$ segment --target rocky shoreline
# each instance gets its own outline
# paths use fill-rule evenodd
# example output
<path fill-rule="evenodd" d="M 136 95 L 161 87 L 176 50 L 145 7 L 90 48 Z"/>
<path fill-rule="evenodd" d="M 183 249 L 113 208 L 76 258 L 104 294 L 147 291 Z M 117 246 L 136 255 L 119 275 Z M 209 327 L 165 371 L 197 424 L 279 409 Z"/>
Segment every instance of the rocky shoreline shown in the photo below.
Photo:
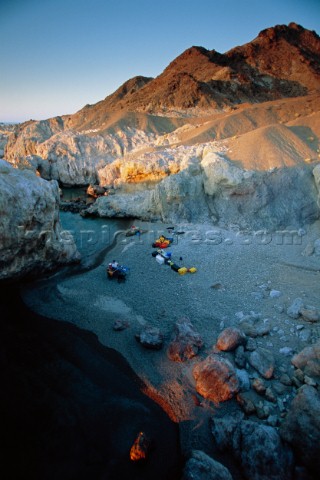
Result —
<path fill-rule="evenodd" d="M 102 344 L 119 351 L 146 385 L 145 392 L 159 403 L 179 425 L 182 453 L 187 457 L 197 456 L 193 463 L 211 461 L 193 453 L 199 450 L 226 465 L 234 478 L 262 478 L 253 473 L 253 467 L 274 479 L 311 478 L 317 467 L 318 444 L 307 440 L 306 429 L 313 425 L 315 438 L 319 433 L 318 419 L 319 375 L 319 286 L 320 258 L 317 253 L 319 225 L 315 224 L 307 230 L 288 233 L 278 232 L 269 238 L 248 232 L 216 229 L 211 226 L 184 224 L 175 225 L 176 230 L 185 233 L 175 236 L 170 248 L 172 258 L 183 266 L 197 268 L 197 273 L 180 275 L 167 265 L 159 265 L 152 256 L 152 243 L 161 231 L 168 234 L 169 225 L 140 222 L 140 227 L 147 232 L 139 237 L 122 237 L 100 265 L 90 271 L 72 278 L 59 278 L 25 288 L 23 297 L 27 304 L 39 313 L 50 316 L 53 311 L 56 319 L 67 321 L 95 333 Z M 211 358 L 218 359 L 227 366 L 226 377 L 235 379 L 235 390 L 226 389 L 227 381 L 222 381 L 224 392 L 218 402 L 208 393 L 214 369 L 207 370 Z M 124 285 L 107 280 L 105 268 L 111 257 L 128 266 L 131 271 Z M 176 329 L 179 322 L 187 336 L 179 338 L 188 353 L 174 362 L 169 354 L 170 347 L 179 336 Z M 263 449 L 271 452 L 265 465 L 257 465 L 261 450 L 252 447 L 258 437 L 262 439 Z M 305 415 L 310 419 L 305 425 L 295 424 L 300 406 L 309 402 L 311 407 Z M 232 348 L 221 348 L 229 328 L 229 333 L 242 332 Z M 221 439 L 218 434 L 219 426 L 211 426 L 220 421 L 222 430 L 233 424 L 229 438 Z M 246 446 L 234 443 L 234 438 L 246 438 Z M 155 334 L 161 341 L 156 350 L 152 349 Z M 294 365 L 291 360 L 305 358 L 308 353 L 310 358 Z M 114 328 L 115 321 L 128 327 L 120 330 Z M 251 457 L 245 458 L 241 451 L 252 451 Z M 265 442 L 270 433 L 274 447 Z M 270 470 L 272 463 L 277 465 L 278 473 Z M 218 382 L 214 380 L 214 390 L 219 390 Z M 149 336 L 150 343 L 140 340 Z M 201 377 L 194 375 L 197 367 Z"/>

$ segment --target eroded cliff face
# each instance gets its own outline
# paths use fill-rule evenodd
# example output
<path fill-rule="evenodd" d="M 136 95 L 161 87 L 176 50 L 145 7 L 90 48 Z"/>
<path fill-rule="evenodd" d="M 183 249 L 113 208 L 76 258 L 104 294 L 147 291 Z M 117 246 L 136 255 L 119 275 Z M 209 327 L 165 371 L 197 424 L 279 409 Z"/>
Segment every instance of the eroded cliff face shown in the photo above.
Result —
<path fill-rule="evenodd" d="M 49 271 L 58 266 L 79 260 L 79 255 L 72 236 L 63 233 L 59 220 L 59 190 L 57 182 L 53 181 L 49 182 L 38 177 L 29 170 L 17 170 L 1 159 L 0 161 L 0 280 L 20 279 L 29 275 L 35 275 Z"/>
<path fill-rule="evenodd" d="M 56 180 L 61 184 L 67 186 L 81 186 L 98 182 L 97 170 L 133 149 L 148 143 L 149 135 L 140 130 L 128 129 L 118 129 L 111 134 L 103 135 L 91 130 L 80 132 L 72 130 L 63 130 L 64 126 L 63 118 L 60 123 L 60 129 L 56 128 L 56 119 L 49 119 L 22 126 L 9 136 L 6 148 L 5 159 L 15 166 L 31 169 L 40 174 L 42 178 L 49 180 Z"/>
<path fill-rule="evenodd" d="M 319 218 L 319 176 L 318 172 L 319 154 L 319 138 L 314 127 L 317 123 L 319 103 L 313 102 L 314 111 L 305 110 L 298 121 L 294 107 L 301 106 L 297 99 L 285 103 L 281 108 L 274 103 L 225 115 L 219 125 L 216 120 L 193 125 L 189 124 L 162 135 L 127 128 L 107 136 L 58 132 L 46 139 L 41 129 L 42 141 L 36 143 L 32 154 L 12 157 L 15 165 L 33 170 L 44 178 L 57 180 L 62 184 L 73 185 L 98 184 L 111 194 L 98 199 L 85 213 L 105 217 L 137 217 L 145 220 L 180 221 L 196 222 L 203 221 L 226 226 L 232 224 L 245 228 L 273 228 L 300 227 Z M 278 116 L 284 115 L 287 124 L 275 123 L 275 111 Z M 17 146 L 23 145 L 24 130 L 16 139 Z M 37 131 L 38 125 L 30 126 L 31 131 Z M 248 125 L 247 120 L 252 117 L 255 121 Z M 218 135 L 224 121 L 220 139 Z M 239 130 L 244 133 L 234 135 Z"/>
<path fill-rule="evenodd" d="M 222 225 L 236 224 L 244 228 L 274 228 L 303 225 L 319 218 L 319 171 L 317 167 L 320 159 L 320 104 L 319 35 L 293 23 L 264 30 L 253 40 L 224 54 L 194 46 L 181 54 L 155 79 L 137 77 L 126 82 L 115 92 L 94 105 L 87 105 L 76 113 L 41 121 L 30 121 L 18 126 L 6 137 L 5 159 L 18 168 L 29 168 L 46 180 L 56 180 L 63 186 L 82 186 L 92 184 L 106 195 L 87 210 L 88 214 L 104 216 L 131 217 L 169 221 L 209 221 Z"/>
<path fill-rule="evenodd" d="M 166 222 L 208 222 L 222 226 L 236 225 L 242 228 L 259 229 L 298 228 L 313 222 L 319 218 L 319 207 L 317 203 L 318 167 L 306 164 L 299 166 L 275 168 L 267 171 L 246 170 L 237 166 L 227 158 L 227 152 L 221 151 L 212 145 L 208 144 L 196 147 L 192 154 L 181 157 L 181 161 L 175 163 L 177 173 L 167 175 L 155 184 L 150 183 L 142 189 L 129 189 L 127 184 L 122 188 L 117 189 L 115 194 L 98 198 L 94 204 L 87 209 L 87 213 L 103 217 L 134 217 L 146 220 L 160 220 Z M 165 167 L 164 154 L 159 153 L 158 162 L 154 156 L 152 164 L 154 171 Z M 145 174 L 148 179 L 148 167 Z"/>

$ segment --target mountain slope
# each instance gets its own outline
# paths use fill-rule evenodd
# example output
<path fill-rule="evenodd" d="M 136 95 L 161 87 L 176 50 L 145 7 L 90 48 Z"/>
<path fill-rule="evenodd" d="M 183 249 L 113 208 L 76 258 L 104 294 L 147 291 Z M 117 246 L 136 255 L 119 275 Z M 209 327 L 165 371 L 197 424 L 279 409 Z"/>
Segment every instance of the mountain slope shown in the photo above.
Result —
<path fill-rule="evenodd" d="M 320 40 L 316 34 L 294 24 L 267 29 L 251 42 L 222 54 L 199 47 L 190 48 L 177 58 L 155 79 L 136 77 L 123 84 L 116 92 L 94 105 L 87 105 L 74 115 L 58 117 L 39 122 L 31 121 L 21 125 L 9 137 L 6 149 L 6 159 L 16 167 L 32 169 L 44 178 L 56 180 L 63 186 L 98 184 L 112 194 L 99 197 L 90 213 L 105 216 L 130 216 L 149 219 L 226 222 L 261 228 L 303 224 L 319 217 L 319 183 L 320 133 L 319 129 L 320 97 L 319 64 Z"/>
<path fill-rule="evenodd" d="M 231 50 L 225 54 L 199 47 L 192 47 L 181 54 L 156 78 L 145 83 L 141 88 L 122 98 L 116 103 L 111 102 L 109 96 L 99 105 L 109 109 L 121 109 L 153 113 L 166 112 L 176 113 L 185 110 L 213 108 L 222 108 L 226 106 L 246 102 L 259 102 L 284 97 L 304 95 L 313 90 L 320 88 L 320 37 L 315 33 L 291 22 L 288 26 L 280 25 L 264 30 L 251 42 Z"/>
<path fill-rule="evenodd" d="M 282 98 L 301 96 L 320 89 L 320 38 L 315 32 L 307 30 L 293 22 L 288 25 L 280 25 L 261 31 L 254 40 L 242 46 L 238 46 L 223 54 L 197 46 L 188 49 L 170 63 L 166 69 L 156 78 L 136 77 L 124 83 L 116 92 L 94 105 L 88 105 L 70 118 L 67 123 L 68 127 L 82 127 L 92 125 L 94 117 L 96 127 L 108 122 L 112 111 L 139 112 L 175 116 L 198 115 L 213 109 L 223 109 L 237 104 L 261 102 Z"/>

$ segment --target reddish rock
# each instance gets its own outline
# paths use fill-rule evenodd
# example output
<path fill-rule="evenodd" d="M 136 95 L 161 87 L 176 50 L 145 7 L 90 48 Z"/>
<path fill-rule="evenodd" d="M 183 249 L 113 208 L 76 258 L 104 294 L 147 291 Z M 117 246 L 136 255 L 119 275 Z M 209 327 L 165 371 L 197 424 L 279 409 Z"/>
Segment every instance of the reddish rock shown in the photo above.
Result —
<path fill-rule="evenodd" d="M 139 433 L 132 446 L 130 450 L 130 459 L 135 462 L 140 461 L 146 460 L 148 452 L 149 452 L 150 445 L 150 441 L 147 437 L 144 432 L 139 432 Z"/>
<path fill-rule="evenodd" d="M 154 79 L 143 77 L 136 77 L 128 81 L 115 92 L 96 105 L 86 108 L 86 122 L 90 117 L 99 118 L 105 112 L 117 110 L 124 108 L 130 111 L 142 111 L 151 113 L 170 110 L 194 108 L 215 108 L 247 101 L 266 101 L 289 96 L 305 95 L 307 91 L 316 89 L 319 85 L 318 55 L 320 40 L 316 33 L 305 29 L 297 24 L 292 23 L 287 26 L 279 25 L 262 31 L 253 41 L 234 48 L 224 54 L 197 46 L 189 48 L 171 62 L 165 70 Z M 261 78 L 269 79 L 268 88 L 261 82 Z M 79 112 L 72 122 L 80 117 Z"/>
<path fill-rule="evenodd" d="M 217 403 L 228 400 L 234 396 L 239 390 L 239 382 L 234 368 L 228 360 L 217 355 L 213 354 L 195 366 L 193 370 L 193 375 L 196 381 L 196 391 L 205 398 Z"/>
<path fill-rule="evenodd" d="M 320 315 L 318 311 L 314 308 L 301 308 L 300 311 L 300 313 L 304 320 L 309 321 L 307 322 L 313 323 L 318 322 L 320 319 Z"/>
<path fill-rule="evenodd" d="M 252 386 L 253 388 L 258 394 L 263 395 L 265 394 L 266 390 L 266 386 L 264 382 L 261 378 L 255 378 L 252 383 Z"/>
<path fill-rule="evenodd" d="M 104 195 L 106 190 L 102 187 L 98 185 L 89 185 L 89 187 L 87 189 L 86 194 L 96 198 L 99 196 Z"/>
<path fill-rule="evenodd" d="M 198 351 L 203 345 L 203 341 L 200 335 L 193 329 L 193 325 L 188 318 L 183 318 L 176 322 L 175 326 L 175 330 L 170 344 L 167 353 L 170 360 L 182 362 L 187 360 L 197 355 Z"/>
<path fill-rule="evenodd" d="M 301 352 L 297 354 L 292 358 L 291 363 L 298 369 L 302 370 L 306 374 L 312 376 L 316 376 L 316 377 L 320 376 L 320 341 L 315 344 L 311 346 L 305 347 Z"/>
<path fill-rule="evenodd" d="M 226 351 L 230 351 L 234 350 L 239 346 L 245 344 L 246 337 L 244 333 L 240 330 L 236 328 L 230 327 L 223 330 L 219 336 L 217 341 L 216 346 L 219 350 Z"/>

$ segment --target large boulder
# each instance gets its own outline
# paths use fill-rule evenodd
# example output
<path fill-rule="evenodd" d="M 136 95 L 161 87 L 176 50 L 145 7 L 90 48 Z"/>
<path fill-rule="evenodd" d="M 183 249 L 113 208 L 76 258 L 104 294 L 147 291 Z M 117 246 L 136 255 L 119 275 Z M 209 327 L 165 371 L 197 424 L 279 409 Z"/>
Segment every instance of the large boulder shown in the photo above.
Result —
<path fill-rule="evenodd" d="M 210 400 L 217 404 L 230 399 L 239 391 L 239 381 L 235 370 L 232 364 L 226 359 L 217 354 L 213 354 L 208 356 L 205 360 L 196 364 L 193 370 L 193 375 L 196 381 L 196 391 L 205 398 Z"/>
<path fill-rule="evenodd" d="M 252 171 L 239 168 L 227 158 L 227 153 L 222 155 L 213 151 L 210 146 L 204 149 L 202 162 L 204 189 L 208 200 L 208 204 L 216 217 L 228 224 L 236 224 L 243 228 L 264 229 L 272 230 L 289 226 L 298 228 L 319 218 L 319 207 L 317 203 L 318 192 L 314 179 L 318 177 L 318 172 L 312 172 L 312 167 L 308 165 L 290 168 L 277 168 L 271 171 Z"/>
<path fill-rule="evenodd" d="M 240 431 L 239 427 L 241 422 L 244 418 L 244 414 L 240 411 L 236 411 L 231 414 L 224 415 L 223 417 L 218 417 L 213 416 L 211 419 L 211 432 L 217 446 L 218 450 L 222 452 L 226 450 L 233 451 L 237 451 L 240 441 Z"/>
<path fill-rule="evenodd" d="M 238 412 L 220 417 L 211 417 L 211 429 L 218 449 L 223 452 L 228 451 L 240 464 L 245 478 L 252 480 L 291 480 L 293 477 L 293 456 L 291 451 L 282 440 L 275 428 L 243 419 L 243 414 Z"/>
<path fill-rule="evenodd" d="M 264 348 L 258 347 L 257 349 L 249 354 L 248 359 L 249 364 L 256 370 L 265 378 L 268 379 L 272 378 L 274 372 L 275 364 L 275 360 L 271 351 Z"/>
<path fill-rule="evenodd" d="M 172 338 L 168 347 L 167 354 L 170 360 L 175 361 L 182 362 L 192 358 L 192 357 L 196 356 L 199 350 L 203 345 L 203 340 L 199 333 L 196 332 L 191 322 L 188 318 L 182 318 L 176 322 Z"/>
<path fill-rule="evenodd" d="M 244 190 L 249 188 L 251 190 L 252 186 L 248 180 L 253 176 L 253 172 L 246 171 L 236 166 L 221 155 L 211 151 L 211 149 L 204 149 L 201 165 L 203 170 L 204 189 L 206 194 L 211 196 L 219 193 L 222 191 L 233 193 L 238 189 Z"/>
<path fill-rule="evenodd" d="M 153 212 L 150 210 L 151 194 L 152 194 L 150 190 L 143 190 L 130 193 L 116 193 L 115 195 L 99 197 L 90 207 L 85 210 L 85 215 L 90 215 L 108 218 L 116 217 L 119 218 L 130 218 L 153 219 L 159 219 L 157 212 Z"/>
<path fill-rule="evenodd" d="M 137 341 L 144 347 L 148 349 L 156 350 L 160 350 L 162 348 L 163 340 L 163 335 L 159 328 L 149 325 L 145 325 L 142 330 L 135 336 Z"/>
<path fill-rule="evenodd" d="M 239 346 L 245 344 L 246 340 L 246 336 L 240 329 L 232 327 L 228 327 L 221 332 L 218 338 L 216 343 L 216 347 L 220 350 L 225 351 L 230 351 L 234 350 Z"/>
<path fill-rule="evenodd" d="M 303 371 L 307 375 L 313 377 L 318 377 L 320 380 L 320 340 L 316 344 L 309 346 L 305 347 L 302 351 L 292 357 L 291 363 L 297 368 Z"/>
<path fill-rule="evenodd" d="M 320 470 L 320 394 L 313 386 L 303 385 L 299 390 L 292 402 L 289 411 L 280 428 L 280 436 L 291 445 L 296 454 L 299 459 L 314 475 L 318 475 Z"/>
<path fill-rule="evenodd" d="M 187 461 L 185 465 L 183 473 L 182 480 L 232 480 L 232 477 L 228 469 L 220 463 L 216 461 L 203 452 L 198 450 L 193 450 L 190 457 Z"/>
<path fill-rule="evenodd" d="M 291 451 L 285 446 L 280 437 L 277 430 L 273 427 L 264 425 L 251 421 L 242 421 L 240 427 L 240 442 L 237 454 L 246 477 L 251 480 L 291 480 L 293 477 L 293 456 Z"/>
<path fill-rule="evenodd" d="M 0 209 L 1 213 L 0 226 L 0 280 L 17 279 L 30 274 L 37 274 L 51 270 L 57 266 L 79 260 L 79 255 L 73 238 L 70 234 L 66 235 L 62 230 L 59 220 L 59 189 L 56 181 L 49 182 L 38 177 L 29 170 L 16 170 L 6 162 L 1 159 L 0 164 Z"/>

